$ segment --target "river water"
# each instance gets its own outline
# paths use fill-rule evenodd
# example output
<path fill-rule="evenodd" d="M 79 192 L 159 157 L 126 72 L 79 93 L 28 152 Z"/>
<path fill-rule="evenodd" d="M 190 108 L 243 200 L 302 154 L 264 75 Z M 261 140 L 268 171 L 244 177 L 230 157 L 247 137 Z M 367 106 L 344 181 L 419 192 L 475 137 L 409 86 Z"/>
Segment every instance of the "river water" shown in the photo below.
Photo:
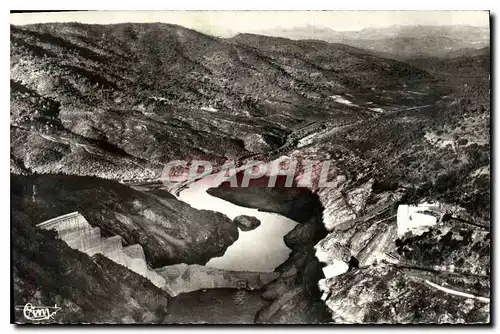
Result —
<path fill-rule="evenodd" d="M 229 270 L 270 272 L 287 259 L 291 251 L 284 243 L 283 237 L 296 226 L 297 222 L 278 214 L 262 212 L 255 209 L 238 206 L 222 199 L 209 195 L 206 190 L 212 187 L 217 187 L 216 174 L 212 174 L 190 184 L 189 187 L 180 192 L 178 198 L 179 199 L 195 208 L 216 211 L 222 213 L 232 219 L 240 215 L 246 215 L 256 217 L 261 221 L 261 225 L 252 231 L 244 231 L 238 229 L 239 237 L 226 251 L 223 256 L 211 259 L 205 266 Z"/>

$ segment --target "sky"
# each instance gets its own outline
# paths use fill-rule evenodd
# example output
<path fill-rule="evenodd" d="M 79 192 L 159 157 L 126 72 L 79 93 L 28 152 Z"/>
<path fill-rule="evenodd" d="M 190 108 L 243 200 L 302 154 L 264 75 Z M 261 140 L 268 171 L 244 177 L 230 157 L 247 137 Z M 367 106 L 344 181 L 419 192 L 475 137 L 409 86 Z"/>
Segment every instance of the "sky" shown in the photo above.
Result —
<path fill-rule="evenodd" d="M 55 22 L 77 22 L 93 24 L 108 24 L 128 22 L 159 22 L 176 24 L 203 32 L 218 36 L 229 36 L 235 33 L 244 32 L 253 32 L 276 28 L 289 28 L 310 25 L 325 27 L 340 31 L 351 30 L 360 30 L 364 28 L 383 27 L 394 25 L 466 25 L 488 27 L 489 23 L 489 13 L 485 11 L 93 11 L 89 12 L 70 12 L 36 13 L 10 14 L 10 23 L 16 25 Z"/>

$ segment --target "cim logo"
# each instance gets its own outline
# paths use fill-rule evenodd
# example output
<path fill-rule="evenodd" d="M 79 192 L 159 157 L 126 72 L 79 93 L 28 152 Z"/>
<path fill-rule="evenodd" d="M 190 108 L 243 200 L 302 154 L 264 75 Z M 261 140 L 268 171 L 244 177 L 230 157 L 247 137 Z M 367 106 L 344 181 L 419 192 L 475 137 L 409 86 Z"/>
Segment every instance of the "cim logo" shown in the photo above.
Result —
<path fill-rule="evenodd" d="M 52 308 L 52 306 L 34 306 L 30 303 L 28 303 L 23 306 L 16 306 L 16 310 L 22 310 L 24 316 L 27 320 L 34 321 L 38 321 L 49 320 L 54 319 L 56 313 L 62 309 L 55 304 Z"/>

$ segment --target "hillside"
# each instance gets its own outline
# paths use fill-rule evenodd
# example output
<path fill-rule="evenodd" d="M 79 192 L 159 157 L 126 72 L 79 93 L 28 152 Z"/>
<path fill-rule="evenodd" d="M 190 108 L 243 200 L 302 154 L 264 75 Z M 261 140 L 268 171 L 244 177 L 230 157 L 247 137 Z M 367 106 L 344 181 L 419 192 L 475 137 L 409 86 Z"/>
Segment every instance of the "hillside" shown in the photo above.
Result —
<path fill-rule="evenodd" d="M 445 58 L 431 57 L 413 58 L 409 63 L 430 73 L 448 79 L 452 79 L 453 76 L 456 76 L 458 80 L 468 77 L 472 77 L 486 79 L 485 73 L 488 73 L 490 69 L 490 47 L 486 47 L 479 49 L 470 49 L 462 50 L 453 55 L 453 57 Z"/>
<path fill-rule="evenodd" d="M 229 40 L 215 38 L 178 26 L 163 24 L 84 25 L 74 23 L 11 27 L 11 134 L 13 171 L 33 171 L 41 173 L 65 173 L 75 175 L 92 175 L 114 179 L 131 179 L 157 176 L 165 162 L 181 158 L 204 158 L 215 162 L 226 157 L 235 158 L 280 147 L 293 128 L 313 119 L 370 117 L 374 113 L 361 103 L 359 108 L 342 105 L 329 97 L 350 94 L 360 102 L 369 101 L 382 107 L 422 104 L 435 98 L 428 84 L 432 78 L 427 73 L 409 65 L 369 55 L 359 49 L 321 42 L 298 41 L 251 36 L 237 36 Z M 423 95 L 409 97 L 408 90 L 419 90 Z"/>

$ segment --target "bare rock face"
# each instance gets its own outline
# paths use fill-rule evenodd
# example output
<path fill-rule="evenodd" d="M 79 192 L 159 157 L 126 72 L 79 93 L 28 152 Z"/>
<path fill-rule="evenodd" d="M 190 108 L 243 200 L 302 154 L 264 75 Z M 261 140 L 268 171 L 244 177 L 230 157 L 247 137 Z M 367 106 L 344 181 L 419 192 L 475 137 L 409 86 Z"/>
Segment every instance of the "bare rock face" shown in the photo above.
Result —
<path fill-rule="evenodd" d="M 338 188 L 319 189 L 318 195 L 326 209 L 324 213 L 325 225 L 331 232 L 315 245 L 316 257 L 325 265 L 322 269 L 326 278 L 320 280 L 319 287 L 323 294 L 321 298 L 331 312 L 332 321 L 340 323 L 483 323 L 489 321 L 490 286 L 489 277 L 489 227 L 480 218 L 471 216 L 462 208 L 447 203 L 421 204 L 402 202 L 401 192 L 397 190 L 373 192 L 373 181 L 365 182 L 352 183 Z"/>
<path fill-rule="evenodd" d="M 284 240 L 285 244 L 292 250 L 299 250 L 305 247 L 313 247 L 317 240 L 321 239 L 325 234 L 325 230 L 321 223 L 317 223 L 310 222 L 303 224 L 299 224 L 291 231 L 285 235 Z"/>
<path fill-rule="evenodd" d="M 355 187 L 340 189 L 331 188 L 320 191 L 319 196 L 321 200 L 328 208 L 324 213 L 326 226 L 332 231 L 325 238 L 315 245 L 316 255 L 321 262 L 327 265 L 337 265 L 339 261 L 349 264 L 353 257 L 358 265 L 363 266 L 370 265 L 387 252 L 395 249 L 395 241 L 397 237 L 397 228 L 396 215 L 393 209 L 395 204 L 402 196 L 396 192 L 389 192 L 376 194 L 372 193 L 373 179 L 360 184 L 359 188 Z M 342 212 L 346 214 L 338 214 Z"/>
<path fill-rule="evenodd" d="M 235 217 L 234 220 L 233 220 L 242 231 L 248 231 L 252 230 L 256 228 L 261 224 L 260 220 L 254 217 L 243 215 L 242 215 Z"/>
<path fill-rule="evenodd" d="M 344 183 L 339 183 L 338 187 L 334 188 L 319 188 L 318 195 L 325 209 L 323 213 L 325 227 L 330 230 L 334 228 L 336 224 L 356 218 L 359 213 L 365 209 L 366 201 L 370 195 L 373 182 L 374 181 L 371 179 L 357 187 L 346 189 Z"/>
<path fill-rule="evenodd" d="M 330 234 L 316 245 L 316 255 L 321 262 L 329 265 L 323 269 L 327 278 L 320 281 L 320 288 L 323 292 L 322 298 L 332 313 L 333 321 L 341 323 L 482 323 L 489 321 L 490 266 L 489 262 L 490 234 L 487 226 L 483 226 L 474 221 L 466 221 L 457 214 L 448 213 L 449 219 L 441 219 L 434 225 L 426 227 L 426 231 L 409 232 L 398 236 L 398 224 L 395 207 L 380 206 L 379 211 L 373 211 L 354 220 L 338 224 Z M 330 275 L 325 271 L 340 261 L 346 261 L 349 256 L 355 257 L 360 267 Z M 463 212 L 455 207 L 445 204 L 440 206 L 441 210 L 454 209 L 463 216 Z"/>
<path fill-rule="evenodd" d="M 323 323 L 328 322 L 328 315 L 323 304 L 320 300 L 312 301 L 311 297 L 303 287 L 299 286 L 292 288 L 281 289 L 279 296 L 268 306 L 262 309 L 257 316 L 256 321 L 257 323 L 268 324 L 302 324 Z"/>
<path fill-rule="evenodd" d="M 326 304 L 332 312 L 334 321 L 341 323 L 464 323 L 487 322 L 489 317 L 489 302 L 483 299 L 479 299 L 471 294 L 467 296 L 460 295 L 460 291 L 453 289 L 446 289 L 441 285 L 431 281 L 434 273 L 421 273 L 389 264 L 381 264 L 356 271 L 351 271 L 343 275 L 329 279 L 326 283 L 329 289 Z"/>

